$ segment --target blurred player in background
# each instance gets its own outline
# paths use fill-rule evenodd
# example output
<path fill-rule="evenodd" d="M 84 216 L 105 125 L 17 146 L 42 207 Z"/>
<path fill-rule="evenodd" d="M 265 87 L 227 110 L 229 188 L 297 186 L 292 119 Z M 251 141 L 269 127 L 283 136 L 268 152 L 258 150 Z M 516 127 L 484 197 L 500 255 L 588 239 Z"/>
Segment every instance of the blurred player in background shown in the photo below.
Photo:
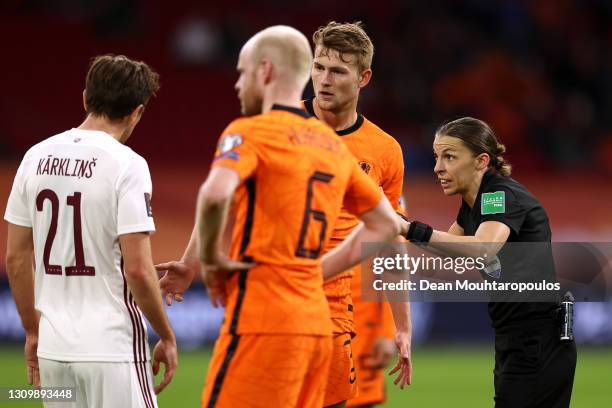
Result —
<path fill-rule="evenodd" d="M 375 48 L 360 22 L 343 24 L 331 22 L 312 34 L 315 46 L 312 79 L 315 97 L 303 103 L 311 114 L 333 127 L 358 161 L 363 171 L 374 180 L 397 211 L 402 212 L 400 205 L 404 170 L 402 149 L 395 139 L 356 111 L 360 90 L 368 84 L 372 75 L 371 64 Z M 383 403 L 385 399 L 383 369 L 395 354 L 393 322 L 389 312 L 389 306 L 382 302 L 361 302 L 361 267 L 357 266 L 324 283 L 324 288 L 330 307 L 334 330 L 334 354 L 324 406 L 343 406 L 344 402 L 350 399 L 349 406 L 359 406 Z M 340 244 L 360 222 L 344 208 L 323 251 L 328 252 Z M 398 326 L 399 343 L 408 343 L 409 353 L 411 334 L 409 303 L 394 303 L 393 307 Z"/>
<path fill-rule="evenodd" d="M 26 334 L 25 352 L 28 369 L 28 383 L 46 387 L 76 387 L 76 407 L 157 407 L 156 396 L 170 381 L 178 363 L 175 337 L 164 310 L 150 250 L 149 234 L 155 230 L 150 203 L 152 187 L 148 166 L 143 158 L 124 145 L 140 120 L 149 99 L 159 88 L 158 76 L 146 63 L 133 61 L 123 56 L 106 55 L 94 58 L 87 75 L 83 101 L 87 117 L 80 126 L 54 136 L 34 146 L 26 153 L 16 174 L 5 215 L 8 222 L 7 268 L 10 285 Z M 154 391 L 145 321 L 142 312 L 160 337 L 153 354 L 153 371 L 158 372 L 160 360 L 166 365 L 164 378 Z"/>
<path fill-rule="evenodd" d="M 309 78 L 312 61 L 312 51 L 307 39 L 295 29 L 284 26 L 274 26 L 259 32 L 246 43 L 240 52 L 236 88 L 244 117 L 232 122 L 221 135 L 212 168 L 199 194 L 197 226 L 182 261 L 158 266 L 170 270 L 162 283 L 168 294 L 183 293 L 170 285 L 172 279 L 190 281 L 196 267 L 181 275 L 199 254 L 203 277 L 213 304 L 226 306 L 225 318 L 208 371 L 202 398 L 202 407 L 322 407 L 331 353 L 331 319 L 323 288 L 323 277 L 319 258 L 343 205 L 364 222 L 356 240 L 389 241 L 399 232 L 399 222 L 390 205 L 373 182 L 363 172 L 344 144 L 330 128 L 300 108 L 300 97 Z M 228 222 L 232 225 L 229 255 L 223 249 L 221 236 Z M 356 257 L 347 257 L 355 262 L 362 258 L 360 251 Z"/>

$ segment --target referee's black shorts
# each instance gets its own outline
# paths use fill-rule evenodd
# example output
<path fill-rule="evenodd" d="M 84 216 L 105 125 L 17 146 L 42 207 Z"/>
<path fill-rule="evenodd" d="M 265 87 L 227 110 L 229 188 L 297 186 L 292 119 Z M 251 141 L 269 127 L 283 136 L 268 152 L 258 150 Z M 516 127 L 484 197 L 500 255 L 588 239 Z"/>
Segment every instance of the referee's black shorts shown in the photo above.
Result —
<path fill-rule="evenodd" d="M 495 408 L 541 408 L 565 408 L 570 406 L 571 395 L 577 358 L 575 342 L 561 342 L 559 338 L 559 330 L 557 324 L 551 319 L 525 322 L 496 330 L 495 347 L 495 367 L 494 371 L 495 403 Z"/>

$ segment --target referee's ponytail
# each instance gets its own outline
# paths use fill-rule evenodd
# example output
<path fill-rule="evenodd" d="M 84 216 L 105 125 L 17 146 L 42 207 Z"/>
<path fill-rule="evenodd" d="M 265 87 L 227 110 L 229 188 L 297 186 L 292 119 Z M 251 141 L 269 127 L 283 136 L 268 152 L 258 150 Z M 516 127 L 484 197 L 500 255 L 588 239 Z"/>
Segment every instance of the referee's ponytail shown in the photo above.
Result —
<path fill-rule="evenodd" d="M 506 150 L 505 145 L 501 144 L 502 143 L 497 142 L 497 146 L 495 156 L 492 157 L 492 161 L 491 166 L 500 174 L 506 176 L 511 176 L 512 166 L 509 162 L 507 162 L 503 156 Z"/>
<path fill-rule="evenodd" d="M 504 176 L 511 176 L 512 165 L 503 157 L 506 151 L 505 146 L 498 141 L 493 131 L 489 125 L 483 121 L 470 117 L 464 117 L 446 123 L 440 126 L 436 131 L 436 135 L 441 135 L 453 137 L 461 139 L 466 146 L 476 155 L 485 153 L 489 156 L 490 160 L 489 166 L 494 169 L 500 174 Z"/>

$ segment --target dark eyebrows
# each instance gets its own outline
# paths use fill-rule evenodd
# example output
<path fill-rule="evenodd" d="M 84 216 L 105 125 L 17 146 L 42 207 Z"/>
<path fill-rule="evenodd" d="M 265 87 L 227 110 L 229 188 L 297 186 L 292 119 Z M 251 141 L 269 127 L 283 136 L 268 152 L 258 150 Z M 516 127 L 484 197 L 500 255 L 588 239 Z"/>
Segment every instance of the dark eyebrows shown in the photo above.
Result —
<path fill-rule="evenodd" d="M 447 153 L 456 153 L 457 151 L 457 149 L 455 147 L 452 146 L 443 148 L 439 155 L 441 156 Z M 438 155 L 435 151 L 433 152 L 435 156 L 439 156 Z"/>

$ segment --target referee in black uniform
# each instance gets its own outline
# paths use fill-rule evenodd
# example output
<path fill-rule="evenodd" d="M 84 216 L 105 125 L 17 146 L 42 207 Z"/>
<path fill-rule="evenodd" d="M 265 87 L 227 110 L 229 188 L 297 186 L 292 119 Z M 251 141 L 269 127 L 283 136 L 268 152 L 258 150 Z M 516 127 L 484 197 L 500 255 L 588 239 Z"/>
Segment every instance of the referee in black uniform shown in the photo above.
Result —
<path fill-rule="evenodd" d="M 513 256 L 511 262 L 505 261 L 503 253 L 508 248 L 502 248 L 498 254 L 501 263 L 501 280 L 519 282 L 554 281 L 554 265 L 550 249 L 551 233 L 547 214 L 538 200 L 523 186 L 510 177 L 511 167 L 504 159 L 505 147 L 498 142 L 491 128 L 483 121 L 467 117 L 444 124 L 437 130 L 433 146 L 436 160 L 435 172 L 445 195 L 461 195 L 462 203 L 457 219 L 447 232 L 436 231 L 426 224 L 417 221 L 411 222 L 407 238 L 414 242 L 430 242 L 432 248 L 444 249 L 444 243 L 497 243 L 501 248 L 505 242 L 547 243 L 542 254 L 542 244 L 531 244 L 521 257 Z M 558 301 L 527 302 L 505 297 L 506 302 L 491 301 L 488 307 L 495 333 L 495 367 L 494 371 L 495 407 L 504 408 L 540 407 L 544 408 L 569 407 L 576 363 L 576 348 L 573 340 L 561 341 Z M 484 276 L 489 280 L 500 277 Z"/>

